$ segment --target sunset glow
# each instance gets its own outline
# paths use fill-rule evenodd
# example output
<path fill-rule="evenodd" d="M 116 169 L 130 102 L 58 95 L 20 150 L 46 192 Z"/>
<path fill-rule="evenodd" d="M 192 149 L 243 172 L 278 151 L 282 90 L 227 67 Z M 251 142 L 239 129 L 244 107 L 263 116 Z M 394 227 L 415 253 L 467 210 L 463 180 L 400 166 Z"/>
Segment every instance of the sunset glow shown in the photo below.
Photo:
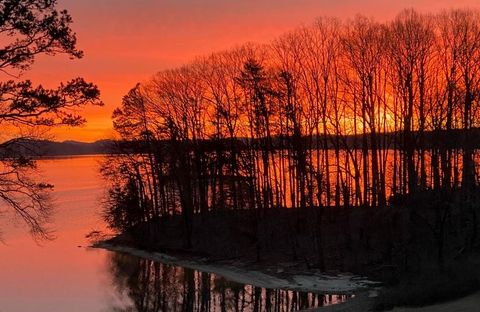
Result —
<path fill-rule="evenodd" d="M 193 312 L 406 311 L 479 311 L 480 302 L 480 0 L 0 0 L 0 253 L 0 312 L 176 311 Z"/>
<path fill-rule="evenodd" d="M 333 1 L 317 1 L 313 0 L 291 1 L 286 0 L 276 1 L 271 0 L 253 1 L 225 1 L 213 0 L 197 2 L 189 0 L 175 1 L 161 1 L 145 0 L 139 1 L 121 0 L 83 1 L 61 0 L 59 6 L 68 10 L 74 19 L 73 28 L 77 33 L 78 47 L 86 53 L 82 60 L 73 60 L 61 55 L 56 57 L 42 56 L 34 63 L 32 71 L 25 73 L 23 77 L 52 88 L 60 82 L 79 76 L 98 85 L 102 94 L 102 100 L 107 104 L 103 107 L 89 107 L 83 112 L 88 121 L 85 127 L 53 130 L 57 141 L 68 140 L 92 141 L 113 136 L 111 117 L 112 110 L 121 104 L 122 97 L 138 82 L 147 80 L 157 71 L 178 66 L 191 60 L 195 57 L 230 48 L 249 41 L 260 42 L 267 42 L 279 35 L 300 25 L 311 23 L 315 17 L 327 15 L 343 18 L 353 17 L 357 13 L 372 16 L 379 20 L 391 19 L 402 9 L 412 7 L 421 12 L 434 12 L 449 8 L 476 8 L 480 6 L 477 0 L 440 0 L 411 0 L 393 1 L 372 0 L 359 2 L 347 0 Z"/>

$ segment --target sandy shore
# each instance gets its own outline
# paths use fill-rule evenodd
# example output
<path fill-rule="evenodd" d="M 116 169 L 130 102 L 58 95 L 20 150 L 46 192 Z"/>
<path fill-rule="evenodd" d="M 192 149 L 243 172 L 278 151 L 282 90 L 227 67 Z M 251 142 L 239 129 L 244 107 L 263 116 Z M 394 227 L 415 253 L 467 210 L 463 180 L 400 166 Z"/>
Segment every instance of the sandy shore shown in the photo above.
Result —
<path fill-rule="evenodd" d="M 101 242 L 91 247 L 106 249 L 112 251 L 126 253 L 172 265 L 177 265 L 196 270 L 220 275 L 229 280 L 244 284 L 250 284 L 258 287 L 283 289 L 331 294 L 355 294 L 355 297 L 344 303 L 320 308 L 308 311 L 329 312 L 360 312 L 369 311 L 377 292 L 375 288 L 378 284 L 365 278 L 346 273 L 342 274 L 328 275 L 315 272 L 289 272 L 285 272 L 284 268 L 280 267 L 274 272 L 256 267 L 248 269 L 245 264 L 232 262 L 222 263 L 210 263 L 205 259 L 188 259 L 169 255 L 157 252 L 149 252 L 134 248 L 125 246 L 114 245 Z M 454 301 L 424 307 L 410 308 L 394 308 L 392 312 L 469 312 L 480 311 L 480 292 Z"/>
<path fill-rule="evenodd" d="M 156 252 L 149 252 L 131 247 L 114 245 L 108 243 L 100 242 L 91 247 L 97 248 L 101 248 L 112 251 L 131 254 L 140 257 L 168 264 L 180 266 L 200 271 L 216 274 L 234 282 L 252 285 L 265 288 L 274 288 L 298 291 L 323 293 L 328 294 L 342 294 L 353 295 L 355 296 L 344 303 L 329 306 L 310 311 L 318 311 L 359 312 L 368 311 L 372 302 L 372 298 L 376 293 L 375 288 L 379 283 L 348 273 L 327 275 L 316 272 L 292 272 L 277 265 L 274 273 L 268 268 L 264 270 L 258 267 L 249 267 L 245 264 L 232 262 L 230 263 L 210 263 L 205 259 L 198 259 L 192 260 Z"/>
<path fill-rule="evenodd" d="M 301 273 L 296 274 L 286 273 L 284 269 L 279 266 L 276 272 L 265 272 L 257 268 L 249 269 L 239 263 L 232 262 L 227 264 L 209 263 L 205 260 L 199 259 L 192 260 L 179 258 L 161 253 L 155 252 L 149 252 L 130 247 L 114 245 L 106 243 L 98 243 L 92 247 L 106 249 L 111 251 L 122 252 L 168 264 L 177 265 L 200 271 L 212 273 L 219 275 L 229 280 L 239 283 L 252 285 L 265 288 L 276 288 L 300 291 L 311 291 L 330 294 L 356 294 L 360 292 L 364 292 L 378 284 L 365 278 L 346 273 L 344 274 L 328 275 L 316 273 L 303 274 Z"/>

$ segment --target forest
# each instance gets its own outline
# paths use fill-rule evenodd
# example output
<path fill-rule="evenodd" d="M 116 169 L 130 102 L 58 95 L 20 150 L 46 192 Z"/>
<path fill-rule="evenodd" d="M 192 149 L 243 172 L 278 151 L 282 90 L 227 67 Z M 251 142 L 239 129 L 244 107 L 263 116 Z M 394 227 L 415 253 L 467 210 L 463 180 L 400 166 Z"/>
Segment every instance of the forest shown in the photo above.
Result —
<path fill-rule="evenodd" d="M 109 224 L 120 232 L 130 233 L 143 247 L 192 250 L 221 258 L 250 256 L 257 261 L 276 261 L 294 259 L 324 270 L 335 268 L 379 274 L 386 280 L 400 272 L 417 272 L 433 262 L 443 272 L 453 260 L 478 250 L 479 177 L 478 129 L 480 121 L 480 13 L 473 10 L 449 10 L 433 15 L 405 9 L 392 21 L 380 22 L 360 15 L 348 20 L 323 17 L 283 35 L 266 44 L 251 43 L 196 59 L 180 67 L 161 71 L 145 82 L 136 84 L 113 114 L 114 127 L 121 139 L 101 169 L 110 186 L 104 213 Z"/>

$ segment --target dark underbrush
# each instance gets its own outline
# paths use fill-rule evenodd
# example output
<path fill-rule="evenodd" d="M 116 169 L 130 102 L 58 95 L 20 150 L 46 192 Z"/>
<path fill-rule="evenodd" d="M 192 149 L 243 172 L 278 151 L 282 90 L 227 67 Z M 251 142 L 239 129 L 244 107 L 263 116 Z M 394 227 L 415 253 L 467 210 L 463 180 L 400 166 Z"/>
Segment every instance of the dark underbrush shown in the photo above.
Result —
<path fill-rule="evenodd" d="M 187 240 L 183 217 L 179 215 L 151 220 L 136 226 L 113 239 L 112 243 L 133 245 L 138 248 L 157 251 L 181 253 L 204 257 L 212 261 L 237 260 L 247 263 L 287 266 L 293 266 L 304 271 L 317 270 L 328 272 L 351 272 L 383 282 L 385 286 L 375 304 L 375 309 L 380 310 L 405 305 L 416 306 L 454 299 L 480 289 L 480 256 L 478 251 L 476 206 L 478 202 L 472 193 L 467 199 L 461 191 L 440 192 L 426 191 L 413 196 L 393 198 L 390 206 L 383 208 L 364 208 L 360 207 L 340 208 L 331 207 L 303 209 L 269 209 L 261 212 L 250 210 L 223 210 L 195 215 L 192 221 L 190 247 L 185 244 Z"/>

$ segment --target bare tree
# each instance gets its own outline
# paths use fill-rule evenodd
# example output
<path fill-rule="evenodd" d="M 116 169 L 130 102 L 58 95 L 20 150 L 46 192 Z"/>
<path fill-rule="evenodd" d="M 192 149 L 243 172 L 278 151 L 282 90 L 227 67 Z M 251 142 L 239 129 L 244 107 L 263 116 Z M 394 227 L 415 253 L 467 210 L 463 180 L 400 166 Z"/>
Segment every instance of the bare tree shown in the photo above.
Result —
<path fill-rule="evenodd" d="M 48 201 L 47 191 L 51 189 L 52 185 L 34 180 L 30 176 L 35 167 L 34 161 L 14 148 L 27 140 L 35 138 L 41 129 L 62 125 L 75 126 L 82 125 L 86 121 L 77 113 L 78 109 L 87 104 L 101 105 L 99 98 L 100 93 L 96 86 L 77 78 L 62 84 L 56 89 L 46 89 L 41 86 L 34 86 L 31 81 L 8 80 L 0 82 L 0 125 L 4 131 L 4 142 L 0 144 L 0 197 L 3 203 L 12 208 L 21 219 L 25 221 L 33 236 L 37 238 L 49 238 L 49 233 L 44 224 L 50 214 L 50 205 Z M 0 2 L 0 10 L 2 17 L 0 21 L 0 33 L 5 43 L 0 49 L 0 70 L 5 76 L 17 78 L 31 66 L 37 56 L 43 54 L 52 55 L 63 53 L 73 58 L 80 58 L 83 54 L 76 46 L 76 38 L 70 27 L 72 20 L 67 11 L 57 11 L 57 1 L 5 0 Z M 25 137 L 25 133 L 34 134 Z"/>

